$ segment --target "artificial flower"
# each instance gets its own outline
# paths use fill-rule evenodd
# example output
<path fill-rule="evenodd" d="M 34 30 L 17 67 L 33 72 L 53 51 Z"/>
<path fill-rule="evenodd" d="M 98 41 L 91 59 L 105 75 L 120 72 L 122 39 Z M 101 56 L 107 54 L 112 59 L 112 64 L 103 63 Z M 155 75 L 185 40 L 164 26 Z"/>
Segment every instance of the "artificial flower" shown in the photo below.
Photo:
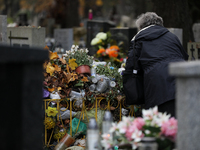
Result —
<path fill-rule="evenodd" d="M 98 38 L 94 38 L 93 40 L 92 38 L 91 45 L 93 46 L 99 44 L 101 41 L 102 40 Z"/>
<path fill-rule="evenodd" d="M 44 111 L 47 113 L 47 116 L 51 116 L 55 117 L 56 116 L 58 112 L 56 108 L 48 107 L 49 108 Z"/>
<path fill-rule="evenodd" d="M 100 48 L 97 52 L 97 54 L 101 54 L 105 52 L 106 50 L 104 48 Z"/>
<path fill-rule="evenodd" d="M 102 144 L 111 147 L 115 145 L 117 142 L 117 144 L 128 143 L 132 144 L 133 148 L 133 149 L 137 149 L 138 147 L 139 142 L 141 141 L 143 137 L 154 137 L 158 140 L 160 141 L 164 141 L 168 142 L 168 140 L 170 144 L 174 142 L 176 137 L 177 131 L 177 120 L 174 118 L 168 118 L 171 116 L 167 114 L 159 112 L 157 106 L 156 107 L 148 109 L 149 110 L 142 110 L 142 112 L 143 118 L 140 117 L 136 118 L 123 116 L 122 121 L 121 121 L 117 123 L 113 123 L 112 126 L 109 131 L 112 133 L 115 133 L 113 139 L 111 139 L 107 138 L 104 135 Z"/>
<path fill-rule="evenodd" d="M 55 127 L 56 123 L 54 121 L 51 117 L 46 117 L 45 121 L 44 122 L 46 129 L 50 129 Z"/>
<path fill-rule="evenodd" d="M 120 48 L 116 45 L 114 45 L 110 46 L 111 51 L 112 50 L 116 50 L 115 51 L 119 52 Z"/>
<path fill-rule="evenodd" d="M 99 32 L 96 36 L 96 38 L 103 39 L 101 40 L 106 40 L 107 38 L 107 34 L 103 32 Z"/>
<path fill-rule="evenodd" d="M 110 50 L 108 54 L 110 58 L 111 57 L 117 57 L 118 56 L 118 52 L 114 50 Z"/>
<path fill-rule="evenodd" d="M 170 137 L 174 140 L 176 138 L 177 130 L 177 120 L 173 117 L 171 118 L 167 121 L 165 121 L 162 125 L 161 130 L 162 134 L 168 137 Z"/>

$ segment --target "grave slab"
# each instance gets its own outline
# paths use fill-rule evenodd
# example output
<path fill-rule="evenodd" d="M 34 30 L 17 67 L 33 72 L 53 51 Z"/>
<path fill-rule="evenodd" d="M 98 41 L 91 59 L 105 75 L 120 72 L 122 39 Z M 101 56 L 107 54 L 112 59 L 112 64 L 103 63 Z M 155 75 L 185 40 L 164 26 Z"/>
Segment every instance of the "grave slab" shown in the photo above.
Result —
<path fill-rule="evenodd" d="M 43 150 L 43 138 L 44 128 L 43 124 L 44 118 L 43 119 L 44 113 L 42 108 L 43 102 L 43 93 L 42 89 L 43 85 L 43 62 L 48 59 L 49 54 L 47 50 L 41 49 L 16 47 L 12 47 L 1 45 L 0 48 L 0 65 L 1 69 L 0 80 L 1 86 L 0 90 L 1 100 L 1 107 L 0 111 L 1 115 L 0 119 L 2 120 L 0 131 L 0 136 L 1 142 L 0 149 L 5 150 L 9 150 L 13 149 L 18 150 Z"/>
<path fill-rule="evenodd" d="M 39 28 L 35 27 L 23 26 L 24 27 L 20 26 L 22 27 L 7 27 L 7 43 L 11 46 L 16 45 L 14 46 L 19 46 L 24 47 L 22 46 L 29 47 L 33 47 L 44 48 L 45 46 L 45 37 L 46 32 L 44 27 Z"/>

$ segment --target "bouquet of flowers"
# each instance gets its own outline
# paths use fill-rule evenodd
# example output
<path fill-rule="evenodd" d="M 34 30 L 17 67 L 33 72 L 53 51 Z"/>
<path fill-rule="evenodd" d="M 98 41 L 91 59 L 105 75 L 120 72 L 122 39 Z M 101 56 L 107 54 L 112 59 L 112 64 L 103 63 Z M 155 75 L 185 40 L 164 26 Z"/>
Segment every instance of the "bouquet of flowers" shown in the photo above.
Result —
<path fill-rule="evenodd" d="M 95 57 L 100 59 L 100 61 L 104 61 L 111 62 L 113 64 L 117 65 L 119 68 L 121 65 L 122 62 L 123 64 L 123 58 L 125 58 L 125 56 L 121 50 L 122 42 L 117 43 L 115 40 L 113 40 L 111 35 L 110 32 L 105 33 L 103 32 L 99 32 L 93 40 L 92 38 L 91 45 L 94 46 L 97 50 Z"/>
<path fill-rule="evenodd" d="M 102 144 L 105 148 L 109 148 L 119 144 L 127 143 L 131 144 L 133 149 L 136 149 L 141 141 L 143 137 L 155 137 L 158 144 L 159 149 L 166 150 L 170 149 L 174 146 L 173 145 L 176 138 L 177 130 L 177 120 L 173 117 L 169 118 L 171 117 L 165 113 L 158 112 L 158 110 L 157 106 L 152 109 L 146 110 L 142 110 L 142 113 L 143 117 L 134 118 L 132 117 L 126 117 L 124 116 L 122 120 L 118 123 L 113 123 L 113 125 L 110 130 L 111 133 L 113 133 L 113 137 L 108 134 L 103 134 L 102 137 L 103 138 L 101 142 Z"/>

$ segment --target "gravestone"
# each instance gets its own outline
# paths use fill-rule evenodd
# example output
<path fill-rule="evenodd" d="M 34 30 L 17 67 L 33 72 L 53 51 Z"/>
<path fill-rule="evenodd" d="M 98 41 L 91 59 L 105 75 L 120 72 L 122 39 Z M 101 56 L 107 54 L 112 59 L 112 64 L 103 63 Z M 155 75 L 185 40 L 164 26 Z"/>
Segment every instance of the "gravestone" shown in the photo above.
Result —
<path fill-rule="evenodd" d="M 44 117 L 43 119 L 44 113 L 42 108 L 43 100 L 43 93 L 42 89 L 43 81 L 43 62 L 48 59 L 48 51 L 43 49 L 39 49 L 15 47 L 10 47 L 5 45 L 0 47 L 0 65 L 1 69 L 0 80 L 2 86 L 0 90 L 1 99 L 1 110 L 0 108 L 1 115 L 0 119 L 2 120 L 0 131 L 0 137 L 1 141 L 0 150 L 9 150 L 13 149 L 18 150 L 43 150 L 42 134 L 44 133 L 43 125 Z"/>
<path fill-rule="evenodd" d="M 199 137 L 200 129 L 199 124 L 200 126 L 200 98 L 199 100 L 200 94 L 200 61 L 188 61 L 190 62 L 185 62 L 171 63 L 169 66 L 169 73 L 174 76 L 176 77 L 176 114 L 178 121 L 178 131 L 176 144 L 177 148 L 177 150 L 198 150 L 200 147 Z"/>
<path fill-rule="evenodd" d="M 111 29 L 109 28 L 115 27 L 115 24 L 113 24 L 110 22 L 106 21 L 92 20 L 88 20 L 87 23 L 87 39 L 86 46 L 89 50 L 89 54 L 92 55 L 93 55 L 97 52 L 96 51 L 91 45 L 91 42 L 94 37 L 95 39 L 96 34 L 100 32 L 107 32 Z"/>
<path fill-rule="evenodd" d="M 0 43 L 3 44 L 1 43 L 6 44 L 7 42 L 7 16 L 5 15 L 0 15 Z"/>
<path fill-rule="evenodd" d="M 200 59 L 200 42 L 188 42 L 187 45 L 187 52 L 189 56 L 188 60 L 196 60 Z"/>
<path fill-rule="evenodd" d="M 123 45 L 123 52 L 127 53 L 129 49 L 130 43 L 132 39 L 137 33 L 137 28 L 122 27 L 120 28 L 110 28 L 111 35 L 112 39 L 114 39 L 117 43 L 121 42 L 125 43 Z"/>
<path fill-rule="evenodd" d="M 72 45 L 73 45 L 73 29 L 71 28 L 68 28 L 64 29 L 55 29 L 54 32 L 55 45 L 58 47 L 61 47 L 65 50 L 63 51 L 70 50 Z"/>
<path fill-rule="evenodd" d="M 182 41 L 183 37 L 183 30 L 180 28 L 168 28 L 168 30 L 177 36 L 181 43 L 182 45 L 183 39 Z"/>
<path fill-rule="evenodd" d="M 200 42 L 200 23 L 194 23 L 192 28 L 194 36 L 195 43 L 196 42 Z"/>
<path fill-rule="evenodd" d="M 32 27 L 26 26 L 28 27 L 7 27 L 7 42 L 10 46 L 27 47 L 35 47 L 44 48 L 45 46 L 45 35 L 46 37 L 45 29 L 44 27 L 40 28 Z"/>

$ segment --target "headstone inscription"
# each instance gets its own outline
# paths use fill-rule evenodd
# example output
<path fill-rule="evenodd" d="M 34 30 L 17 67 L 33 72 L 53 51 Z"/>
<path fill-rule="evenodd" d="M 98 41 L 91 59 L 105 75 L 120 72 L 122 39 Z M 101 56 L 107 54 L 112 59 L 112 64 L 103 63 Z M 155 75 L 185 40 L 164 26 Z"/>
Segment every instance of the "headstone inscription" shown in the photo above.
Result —
<path fill-rule="evenodd" d="M 45 47 L 45 32 L 46 32 L 44 27 L 37 27 L 39 28 L 33 27 L 28 27 L 30 26 L 24 27 L 24 26 L 22 27 L 7 27 L 7 42 L 10 46 L 27 47 L 37 47 L 41 48 Z"/>
<path fill-rule="evenodd" d="M 7 42 L 7 16 L 5 15 L 0 15 L 0 43 L 3 44 L 1 43 L 6 44 Z"/>
<path fill-rule="evenodd" d="M 174 76 L 176 77 L 176 114 L 178 121 L 178 131 L 176 145 L 177 146 L 177 150 L 196 150 L 200 148 L 199 136 L 200 130 L 199 126 L 200 122 L 200 98 L 199 100 L 200 94 L 200 61 L 195 61 L 183 62 L 171 63 L 169 66 L 169 73 Z"/>
<path fill-rule="evenodd" d="M 137 28 L 122 27 L 120 28 L 110 28 L 111 36 L 112 34 L 112 39 L 114 39 L 117 43 L 118 45 L 120 42 L 124 42 L 122 43 L 123 45 L 123 52 L 127 53 L 129 49 L 130 43 L 132 39 L 137 33 Z"/>
<path fill-rule="evenodd" d="M 1 86 L 0 93 L 2 101 L 1 102 L 2 107 L 0 110 L 1 115 L 0 119 L 2 120 L 0 131 L 0 136 L 1 142 L 0 149 L 5 150 L 9 150 L 13 149 L 18 150 L 43 150 L 42 134 L 44 133 L 43 128 L 43 111 L 42 107 L 43 101 L 43 93 L 42 89 L 43 81 L 43 62 L 48 59 L 48 51 L 43 49 L 39 49 L 16 47 L 12 47 L 0 45 L 0 66 L 2 70 L 0 77 Z"/>
<path fill-rule="evenodd" d="M 54 32 L 55 46 L 58 47 L 62 47 L 66 52 L 66 50 L 70 50 L 72 45 L 73 45 L 73 28 L 68 28 L 64 29 L 55 29 Z"/>
<path fill-rule="evenodd" d="M 95 37 L 97 33 L 102 32 L 107 32 L 111 29 L 110 28 L 116 27 L 114 26 L 116 25 L 111 22 L 106 21 L 92 20 L 88 20 L 87 23 L 87 39 L 86 46 L 89 50 L 89 54 L 92 55 L 96 54 L 95 53 L 95 49 L 91 46 L 91 40 Z"/>
<path fill-rule="evenodd" d="M 196 60 L 200 59 L 200 42 L 188 42 L 187 47 L 187 52 L 189 56 L 188 60 Z"/>

